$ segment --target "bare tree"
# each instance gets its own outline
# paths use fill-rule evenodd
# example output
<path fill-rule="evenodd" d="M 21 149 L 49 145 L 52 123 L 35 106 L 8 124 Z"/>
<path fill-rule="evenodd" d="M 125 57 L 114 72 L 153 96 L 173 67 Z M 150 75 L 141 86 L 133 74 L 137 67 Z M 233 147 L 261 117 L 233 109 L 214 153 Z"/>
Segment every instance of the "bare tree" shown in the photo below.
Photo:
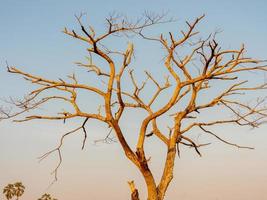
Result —
<path fill-rule="evenodd" d="M 57 172 L 62 160 L 61 149 L 65 137 L 79 131 L 84 132 L 83 149 L 87 136 L 86 125 L 90 120 L 94 119 L 107 124 L 113 132 L 125 155 L 137 168 L 141 173 L 146 183 L 148 200 L 162 200 L 172 179 L 176 155 L 180 156 L 180 146 L 184 145 L 193 148 L 199 156 L 201 156 L 200 147 L 211 143 L 199 144 L 190 136 L 190 132 L 196 129 L 217 139 L 225 144 L 239 148 L 252 148 L 236 144 L 224 139 L 216 133 L 211 127 L 218 125 L 224 126 L 228 124 L 239 126 L 257 127 L 265 121 L 266 113 L 265 98 L 258 98 L 253 102 L 246 103 L 246 95 L 266 89 L 267 85 L 264 81 L 250 82 L 251 76 L 255 76 L 255 72 L 264 73 L 267 69 L 264 61 L 247 57 L 244 45 L 239 49 L 223 49 L 219 44 L 216 38 L 216 33 L 210 35 L 204 39 L 198 36 L 197 25 L 205 16 L 198 17 L 192 22 L 186 22 L 187 29 L 177 33 L 161 34 L 157 37 L 147 33 L 152 26 L 173 21 L 174 20 L 165 20 L 165 15 L 155 15 L 146 13 L 143 17 L 134 21 L 130 21 L 125 17 L 113 15 L 106 19 L 107 27 L 103 34 L 97 34 L 92 26 L 84 26 L 80 15 L 76 17 L 81 29 L 80 32 L 65 28 L 63 32 L 68 35 L 87 44 L 88 63 L 80 62 L 76 64 L 95 74 L 101 86 L 97 87 L 87 84 L 83 84 L 73 73 L 67 81 L 62 79 L 54 80 L 31 74 L 12 66 L 8 66 L 8 72 L 22 76 L 37 88 L 29 93 L 23 100 L 17 101 L 11 99 L 10 102 L 16 105 L 20 110 L 13 112 L 2 108 L 2 118 L 9 118 L 24 114 L 23 118 L 14 121 L 21 122 L 39 119 L 50 120 L 65 120 L 75 118 L 82 118 L 83 122 L 80 126 L 66 133 L 62 137 L 58 146 L 45 154 L 40 158 L 42 159 L 53 153 L 59 153 L 59 163 L 55 170 L 55 179 L 57 179 Z M 113 50 L 106 40 L 119 35 L 123 42 L 125 37 L 129 40 L 130 36 L 135 36 L 142 40 L 158 43 L 165 55 L 162 67 L 166 70 L 165 82 L 159 81 L 157 76 L 153 76 L 153 72 L 144 71 L 144 83 L 138 83 L 133 70 L 126 71 L 133 62 L 134 44 L 130 42 L 125 50 Z M 161 150 L 167 154 L 163 159 L 164 167 L 161 178 L 157 183 L 150 168 L 150 158 L 146 154 L 145 142 L 149 143 L 150 137 L 154 137 L 161 141 L 166 147 Z M 129 130 L 122 130 L 121 119 L 131 109 L 142 112 L 147 112 L 146 116 L 142 121 L 136 134 L 138 143 L 132 148 L 127 141 Z M 38 114 L 27 115 L 29 111 L 33 110 L 53 100 L 60 101 L 72 106 L 73 110 L 61 112 L 54 115 Z M 82 91 L 101 97 L 105 105 L 101 105 L 101 101 L 95 102 L 98 112 L 90 112 L 82 109 L 77 100 Z M 203 117 L 202 112 L 217 109 L 229 111 L 230 115 L 219 115 L 211 118 Z M 132 193 L 132 200 L 140 199 L 133 180 L 128 182 Z M 165 129 L 161 128 L 158 123 L 164 117 L 169 119 L 168 123 L 173 124 Z M 92 61 L 94 57 L 101 58 L 108 68 Z M 105 140 L 109 140 L 111 131 Z M 127 85 L 122 80 L 130 81 Z M 134 90 L 128 88 L 129 83 Z M 165 101 L 161 100 L 163 93 Z M 261 94 L 255 93 L 256 97 Z M 154 86 L 154 91 L 150 89 Z"/>

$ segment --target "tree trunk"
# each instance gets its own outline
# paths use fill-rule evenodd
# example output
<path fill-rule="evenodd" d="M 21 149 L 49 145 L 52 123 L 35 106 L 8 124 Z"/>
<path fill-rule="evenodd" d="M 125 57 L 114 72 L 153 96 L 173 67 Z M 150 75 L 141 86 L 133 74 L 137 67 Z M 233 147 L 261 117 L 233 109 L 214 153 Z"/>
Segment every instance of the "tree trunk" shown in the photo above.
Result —
<path fill-rule="evenodd" d="M 157 190 L 155 189 L 153 188 L 155 187 L 147 186 L 148 193 L 148 197 L 147 200 L 159 200 Z"/>
<path fill-rule="evenodd" d="M 159 185 L 158 188 L 158 200 L 163 200 L 167 189 L 173 177 L 173 171 L 175 158 L 176 154 L 176 149 L 174 148 L 172 148 L 168 150 L 167 155 L 164 171 Z"/>
<path fill-rule="evenodd" d="M 144 176 L 146 183 L 147 187 L 147 191 L 148 195 L 147 200 L 159 200 L 159 199 L 156 187 L 154 186 L 156 185 L 152 183 L 154 182 L 150 182 L 149 178 L 145 177 Z M 135 187 L 134 181 L 129 181 L 128 183 L 130 187 L 131 193 L 131 200 L 140 200 L 139 196 L 139 192 L 138 191 Z"/>
<path fill-rule="evenodd" d="M 159 200 L 159 198 L 155 182 L 153 176 L 150 171 L 149 169 L 145 170 L 144 169 L 140 169 L 140 171 L 141 171 L 146 183 L 147 191 L 148 195 L 147 200 Z M 128 183 L 130 187 L 131 193 L 131 200 L 140 200 L 138 191 L 135 187 L 134 181 L 129 181 Z"/>

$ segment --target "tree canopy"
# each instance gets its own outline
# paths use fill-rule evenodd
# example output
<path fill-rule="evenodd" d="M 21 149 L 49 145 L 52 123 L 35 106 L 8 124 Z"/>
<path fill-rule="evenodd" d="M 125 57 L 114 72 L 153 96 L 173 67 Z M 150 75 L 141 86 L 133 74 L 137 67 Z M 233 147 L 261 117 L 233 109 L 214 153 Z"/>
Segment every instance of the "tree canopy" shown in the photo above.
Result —
<path fill-rule="evenodd" d="M 61 148 L 65 138 L 81 130 L 84 135 L 82 149 L 84 148 L 87 137 L 86 125 L 93 119 L 107 124 L 110 131 L 105 140 L 107 141 L 111 133 L 115 135 L 126 157 L 139 169 L 146 183 L 148 200 L 162 200 L 172 179 L 176 155 L 180 156 L 180 145 L 192 147 L 199 156 L 201 156 L 200 147 L 209 145 L 210 142 L 199 144 L 190 137 L 190 132 L 195 129 L 213 137 L 226 144 L 234 147 L 252 149 L 252 147 L 243 146 L 227 140 L 217 134 L 210 128 L 219 125 L 223 126 L 230 124 L 238 126 L 258 127 L 266 121 L 266 114 L 265 96 L 259 97 L 261 91 L 267 89 L 267 83 L 259 81 L 252 81 L 257 74 L 249 72 L 264 73 L 267 69 L 265 61 L 247 56 L 244 44 L 238 49 L 223 49 L 216 37 L 217 33 L 202 37 L 196 27 L 204 17 L 204 15 L 197 18 L 192 22 L 186 22 L 187 28 L 178 32 L 163 33 L 155 36 L 152 31 L 154 26 L 170 22 L 174 23 L 173 19 L 166 19 L 165 15 L 146 13 L 135 21 L 119 15 L 112 15 L 106 19 L 107 26 L 103 33 L 97 33 L 92 26 L 87 27 L 83 24 L 82 15 L 76 17 L 80 31 L 64 28 L 63 33 L 85 43 L 88 62 L 76 62 L 78 66 L 84 68 L 97 86 L 83 82 L 73 73 L 66 78 L 52 79 L 26 72 L 14 66 L 7 66 L 8 72 L 21 76 L 36 87 L 26 97 L 21 100 L 10 99 L 10 103 L 14 104 L 19 109 L 15 112 L 2 108 L 2 119 L 24 116 L 14 121 L 21 122 L 33 120 L 61 120 L 65 123 L 67 119 L 82 118 L 82 122 L 78 127 L 64 134 L 56 148 L 44 154 L 41 159 L 45 158 L 53 153 L 57 153 L 59 157 L 59 162 L 54 171 L 57 180 L 57 172 L 62 160 Z M 157 71 L 145 71 L 143 75 L 143 82 L 139 83 L 135 75 L 134 57 L 135 45 L 131 40 L 132 37 L 159 44 L 164 55 L 161 66 L 165 71 L 160 80 Z M 150 168 L 150 158 L 146 153 L 146 145 L 151 137 L 155 137 L 166 146 L 161 150 L 166 153 L 166 157 L 162 159 L 164 166 L 161 179 L 157 183 Z M 138 126 L 138 131 L 134 133 L 137 139 L 135 147 L 128 144 L 129 131 L 122 128 L 121 120 L 130 110 L 147 113 Z M 32 111 L 53 101 L 62 102 L 61 106 L 64 111 L 52 114 L 37 114 Z M 88 101 L 88 104 L 95 104 L 96 111 L 89 111 L 81 106 L 79 101 L 84 93 L 96 96 L 101 99 L 97 102 Z M 111 40 L 115 37 L 119 37 L 125 47 L 114 49 L 105 41 Z M 128 181 L 132 193 L 131 198 L 135 200 L 139 199 L 138 191 L 133 181 Z M 229 112 L 231 115 L 220 115 L 212 117 L 207 117 L 202 113 L 213 112 Z M 253 102 L 247 103 L 246 97 L 252 94 L 257 97 Z M 165 129 L 161 128 L 158 124 L 162 120 L 167 120 Z M 128 44 L 124 45 L 126 40 Z"/>

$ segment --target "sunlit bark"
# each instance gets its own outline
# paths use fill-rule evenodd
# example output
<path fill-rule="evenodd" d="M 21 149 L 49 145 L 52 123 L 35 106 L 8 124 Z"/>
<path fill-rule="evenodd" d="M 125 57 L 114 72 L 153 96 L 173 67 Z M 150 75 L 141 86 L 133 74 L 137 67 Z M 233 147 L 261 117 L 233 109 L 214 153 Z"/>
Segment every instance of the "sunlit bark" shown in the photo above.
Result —
<path fill-rule="evenodd" d="M 194 128 L 198 128 L 202 132 L 212 136 L 224 143 L 239 148 L 252 148 L 233 143 L 224 139 L 208 128 L 217 125 L 231 124 L 241 126 L 257 127 L 264 122 L 267 115 L 265 104 L 265 98 L 256 100 L 254 105 L 244 103 L 240 97 L 250 92 L 267 89 L 267 84 L 254 85 L 247 81 L 239 81 L 242 72 L 258 71 L 263 72 L 267 71 L 267 67 L 264 61 L 246 57 L 244 44 L 240 49 L 221 49 L 216 39 L 216 34 L 212 34 L 205 39 L 194 39 L 199 33 L 196 29 L 197 25 L 205 16 L 200 17 L 191 23 L 187 22 L 187 30 L 182 30 L 181 34 L 171 33 L 157 37 L 147 36 L 143 31 L 149 27 L 168 22 L 173 20 L 164 20 L 165 15 L 154 15 L 146 13 L 143 17 L 134 22 L 118 16 L 110 16 L 107 20 L 108 28 L 103 34 L 97 35 L 93 27 L 86 28 L 82 22 L 82 15 L 76 17 L 81 29 L 80 32 L 64 28 L 63 33 L 88 44 L 89 64 L 78 62 L 78 66 L 86 68 L 89 72 L 97 74 L 100 82 L 105 81 L 105 88 L 99 88 L 80 83 L 74 74 L 70 76 L 68 81 L 62 79 L 54 80 L 25 72 L 13 66 L 8 66 L 8 72 L 23 76 L 25 80 L 38 87 L 27 95 L 24 99 L 19 101 L 10 99 L 9 103 L 14 104 L 19 110 L 14 113 L 2 107 L 2 119 L 25 116 L 14 121 L 20 122 L 38 119 L 51 120 L 68 120 L 74 118 L 82 118 L 83 122 L 80 126 L 66 133 L 62 137 L 58 146 L 45 154 L 40 158 L 43 159 L 55 152 L 59 157 L 59 162 L 54 171 L 57 181 L 57 172 L 62 160 L 61 149 L 65 137 L 81 130 L 84 134 L 83 149 L 87 137 L 86 124 L 92 119 L 108 124 L 114 133 L 126 157 L 137 167 L 144 179 L 147 189 L 147 200 L 163 200 L 169 185 L 173 178 L 176 154 L 180 155 L 179 145 L 191 146 L 200 157 L 201 155 L 199 148 L 211 143 L 198 144 L 187 134 Z M 147 79 L 140 85 L 135 78 L 133 69 L 125 73 L 131 64 L 134 53 L 134 44 L 130 42 L 125 50 L 112 50 L 102 44 L 106 39 L 115 36 L 126 37 L 133 34 L 141 39 L 159 43 L 166 55 L 163 67 L 168 71 L 164 85 L 160 84 L 152 74 L 146 71 L 144 75 Z M 166 157 L 162 159 L 164 167 L 160 181 L 157 183 L 149 166 L 149 159 L 146 155 L 145 141 L 149 140 L 149 137 L 156 137 L 167 147 L 161 151 L 166 152 Z M 123 131 L 120 125 L 120 118 L 130 109 L 143 109 L 148 114 L 140 125 L 137 135 L 138 141 L 135 148 L 130 147 L 127 141 L 127 132 Z M 76 100 L 80 89 L 96 95 L 103 99 L 104 105 L 95 104 L 99 107 L 99 113 L 92 113 L 82 110 Z M 61 101 L 73 106 L 73 112 L 68 111 L 51 115 L 28 115 L 31 111 L 53 100 Z M 228 110 L 232 114 L 230 118 L 211 121 L 202 121 L 196 119 L 202 109 L 215 108 Z M 174 124 L 167 133 L 159 129 L 157 122 L 162 115 L 170 116 L 169 120 Z M 209 81 L 215 81 L 219 83 L 225 82 L 230 83 L 226 88 L 218 88 L 219 94 L 208 92 L 211 87 Z M 156 88 L 156 92 L 149 99 L 145 99 L 139 94 L 146 91 L 146 84 L 151 84 Z M 171 95 L 164 98 L 168 99 L 165 104 L 155 109 L 153 105 L 160 100 L 160 95 L 167 90 L 172 90 Z M 133 181 L 129 181 L 132 200 L 140 200 L 139 192 Z M 108 65 L 109 69 L 105 72 L 104 68 L 93 62 L 92 56 L 98 56 Z M 203 91 L 213 96 L 209 102 L 199 103 L 198 99 Z M 126 91 L 121 79 L 126 76 L 133 87 L 135 91 Z M 177 52 L 186 45 L 190 52 L 184 57 L 178 56 Z M 186 101 L 186 105 L 182 110 L 174 109 L 182 100 Z M 197 65 L 198 73 L 192 71 L 194 59 L 198 61 Z M 121 63 L 117 62 L 114 56 L 121 57 Z M 45 91 L 55 91 L 55 95 L 51 95 Z M 153 130 L 147 130 L 150 124 Z M 167 112 L 175 110 L 171 115 Z M 186 123 L 188 119 L 192 121 Z"/>

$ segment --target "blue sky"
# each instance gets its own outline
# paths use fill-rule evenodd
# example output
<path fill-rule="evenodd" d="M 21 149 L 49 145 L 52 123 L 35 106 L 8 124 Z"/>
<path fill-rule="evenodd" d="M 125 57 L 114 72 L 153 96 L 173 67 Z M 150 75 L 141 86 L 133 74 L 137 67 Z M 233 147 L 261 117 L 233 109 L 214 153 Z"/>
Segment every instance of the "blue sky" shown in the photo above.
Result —
<path fill-rule="evenodd" d="M 74 62 L 85 58 L 85 46 L 61 33 L 64 27 L 78 28 L 74 15 L 82 12 L 86 13 L 85 21 L 93 25 L 99 31 L 103 31 L 104 18 L 113 11 L 126 14 L 131 17 L 137 17 L 145 11 L 157 12 L 168 11 L 170 17 L 177 18 L 177 23 L 171 23 L 165 26 L 163 31 L 176 30 L 184 26 L 184 21 L 206 14 L 205 18 L 198 28 L 205 35 L 218 29 L 224 31 L 218 36 L 223 46 L 236 48 L 240 47 L 241 43 L 245 43 L 249 55 L 262 59 L 267 58 L 267 4 L 265 0 L 249 1 L 234 0 L 214 1 L 210 0 L 194 1 L 167 0 L 103 1 L 79 0 L 75 1 L 65 0 L 0 0 L 0 82 L 1 97 L 16 96 L 22 96 L 27 91 L 29 86 L 20 78 L 6 73 L 5 62 L 19 67 L 37 74 L 56 77 L 63 77 L 74 70 Z M 105 199 L 110 194 L 112 199 L 125 199 L 129 196 L 126 181 L 139 176 L 138 172 L 127 161 L 116 144 L 110 145 L 93 145 L 93 140 L 100 137 L 95 135 L 90 135 L 87 149 L 81 153 L 80 148 L 81 136 L 77 135 L 67 140 L 64 150 L 65 159 L 60 172 L 60 180 L 48 190 L 47 187 L 53 178 L 50 173 L 56 163 L 57 156 L 53 156 L 46 161 L 39 164 L 35 158 L 57 144 L 60 134 L 75 124 L 71 124 L 66 127 L 53 122 L 34 122 L 23 124 L 16 124 L 8 122 L 1 122 L 0 127 L 0 189 L 6 184 L 19 179 L 28 187 L 24 199 L 37 199 L 38 195 L 45 192 L 49 192 L 59 199 L 70 200 L 75 198 Z M 172 185 L 167 197 L 171 199 L 183 198 L 185 200 L 196 199 L 211 200 L 218 199 L 238 200 L 263 199 L 267 198 L 265 191 L 267 176 L 266 169 L 267 165 L 266 154 L 266 128 L 250 132 L 246 129 L 234 129 L 226 126 L 225 132 L 238 134 L 233 136 L 227 133 L 226 137 L 232 138 L 244 143 L 256 146 L 256 150 L 251 152 L 232 149 L 216 143 L 213 147 L 206 150 L 204 158 L 199 159 L 190 150 L 185 152 L 184 156 L 177 161 L 176 180 Z M 143 67 L 153 64 L 157 65 L 161 59 L 156 51 L 144 58 L 140 55 L 147 47 L 141 43 L 137 43 L 140 47 L 139 54 L 136 58 L 137 62 Z M 105 135 L 106 128 L 93 123 L 89 129 L 94 133 Z M 160 164 L 156 162 L 154 170 L 160 169 Z M 137 183 L 142 185 L 142 180 L 137 178 Z M 105 188 L 106 192 L 101 191 L 100 187 Z"/>

